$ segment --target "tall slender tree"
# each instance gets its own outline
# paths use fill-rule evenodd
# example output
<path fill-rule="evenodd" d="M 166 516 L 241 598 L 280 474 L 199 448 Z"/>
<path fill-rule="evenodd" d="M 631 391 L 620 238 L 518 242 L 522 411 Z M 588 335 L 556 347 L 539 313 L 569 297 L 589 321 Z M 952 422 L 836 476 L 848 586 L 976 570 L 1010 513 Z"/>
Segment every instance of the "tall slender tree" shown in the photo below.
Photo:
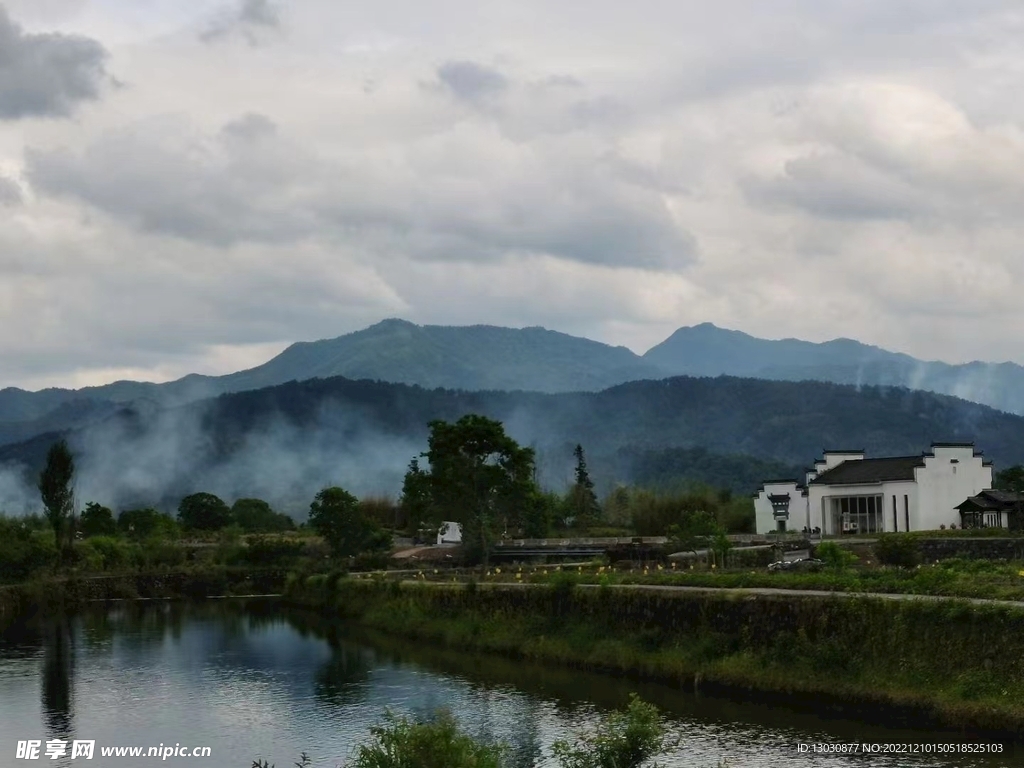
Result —
<path fill-rule="evenodd" d="M 54 532 L 56 546 L 61 559 L 73 540 L 74 493 L 72 484 L 75 469 L 73 456 L 65 441 L 61 440 L 52 445 L 48 452 L 45 466 L 40 475 L 38 486 L 47 518 Z"/>
<path fill-rule="evenodd" d="M 573 513 L 575 526 L 581 528 L 591 527 L 598 519 L 600 515 L 600 507 L 594 489 L 594 485 L 589 475 L 582 446 L 577 444 L 573 453 L 576 460 L 575 477 L 575 483 L 570 492 L 570 502 L 569 506 Z"/>

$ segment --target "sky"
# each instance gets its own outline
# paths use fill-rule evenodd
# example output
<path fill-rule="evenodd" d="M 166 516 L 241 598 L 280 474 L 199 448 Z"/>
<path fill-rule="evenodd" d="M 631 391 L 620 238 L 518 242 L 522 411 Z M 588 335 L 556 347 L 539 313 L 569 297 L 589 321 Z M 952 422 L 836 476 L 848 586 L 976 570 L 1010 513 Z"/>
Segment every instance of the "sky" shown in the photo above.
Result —
<path fill-rule="evenodd" d="M 164 382 L 191 372 L 221 374 L 260 364 L 294 341 L 336 337 L 393 316 L 423 324 L 541 326 L 644 351 L 681 326 L 709 322 L 768 338 L 853 338 L 927 359 L 1024 362 L 1024 100 L 1024 12 L 1018 0 L 637 0 L 633 1 L 349 0 L 0 0 L 0 387 L 86 386 L 126 378 Z"/>

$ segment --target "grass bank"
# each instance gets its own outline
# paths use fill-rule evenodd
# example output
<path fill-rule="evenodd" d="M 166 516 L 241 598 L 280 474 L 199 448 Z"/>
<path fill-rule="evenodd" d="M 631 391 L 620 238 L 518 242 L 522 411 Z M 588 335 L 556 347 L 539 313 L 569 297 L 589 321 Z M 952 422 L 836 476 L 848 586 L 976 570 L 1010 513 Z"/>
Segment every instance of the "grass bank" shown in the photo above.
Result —
<path fill-rule="evenodd" d="M 511 580 L 535 584 L 549 584 L 569 573 L 581 583 L 598 584 L 639 584 L 720 588 L 724 589 L 765 587 L 779 589 L 927 595 L 1013 601 L 1024 601 L 1024 561 L 1003 562 L 974 559 L 952 559 L 908 568 L 888 567 L 826 569 L 816 573 L 770 572 L 763 568 L 733 568 L 722 570 L 655 563 L 644 565 L 590 563 L 570 566 L 544 565 L 501 565 L 473 575 L 482 582 L 507 582 Z M 451 581 L 452 573 L 425 567 L 415 575 L 425 581 Z"/>
<path fill-rule="evenodd" d="M 230 595 L 277 594 L 283 589 L 286 573 L 279 569 L 221 568 L 175 570 L 152 573 L 132 573 L 115 575 L 58 577 L 35 580 L 19 584 L 0 586 L 0 629 L 16 618 L 28 614 L 74 609 L 93 601 L 131 599 L 203 598 Z"/>
<path fill-rule="evenodd" d="M 567 578 L 551 586 L 526 588 L 483 584 L 414 584 L 315 576 L 290 580 L 285 594 L 290 603 L 349 618 L 374 629 L 451 648 L 501 653 L 508 656 L 655 679 L 710 692 L 744 692 L 753 696 L 812 698 L 824 707 L 841 708 L 851 716 L 885 720 L 913 727 L 932 725 L 981 733 L 1020 734 L 1024 722 L 1024 611 L 997 607 L 972 607 L 959 602 L 886 601 L 863 598 L 836 599 L 790 596 L 744 596 L 657 592 L 622 589 L 577 589 Z"/>

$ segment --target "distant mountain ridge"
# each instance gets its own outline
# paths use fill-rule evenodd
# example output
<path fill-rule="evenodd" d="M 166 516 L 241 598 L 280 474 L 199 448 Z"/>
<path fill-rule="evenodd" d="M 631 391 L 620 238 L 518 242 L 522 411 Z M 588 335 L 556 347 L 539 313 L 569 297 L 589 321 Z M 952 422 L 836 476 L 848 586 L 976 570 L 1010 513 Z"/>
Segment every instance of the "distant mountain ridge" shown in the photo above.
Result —
<path fill-rule="evenodd" d="M 734 376 L 786 381 L 820 381 L 844 384 L 897 386 L 951 395 L 1013 413 L 1024 414 L 1024 367 L 1014 364 L 971 363 L 964 365 L 927 362 L 844 338 L 818 344 L 794 339 L 765 340 L 705 323 L 680 329 L 641 356 L 631 350 L 536 327 L 514 329 L 495 326 L 423 326 L 391 318 L 368 328 L 331 339 L 293 344 L 263 365 L 223 376 L 191 375 L 163 384 L 125 381 L 77 390 L 48 389 L 33 393 L 11 388 L 0 390 L 0 445 L 21 441 L 41 432 L 78 428 L 129 404 L 147 403 L 156 408 L 172 407 L 228 393 L 248 391 L 287 383 L 335 376 L 471 391 L 594 392 L 629 381 L 661 379 L 672 376 Z"/>
<path fill-rule="evenodd" d="M 858 386 L 873 385 L 902 387 L 950 395 L 1019 415 L 1024 413 L 1024 366 L 1011 363 L 974 362 L 956 365 L 934 361 L 924 361 L 845 338 L 819 343 L 793 339 L 763 340 L 738 331 L 725 330 L 708 323 L 681 328 L 642 357 L 670 375 L 714 376 L 726 375 L 788 381 L 823 381 Z"/>

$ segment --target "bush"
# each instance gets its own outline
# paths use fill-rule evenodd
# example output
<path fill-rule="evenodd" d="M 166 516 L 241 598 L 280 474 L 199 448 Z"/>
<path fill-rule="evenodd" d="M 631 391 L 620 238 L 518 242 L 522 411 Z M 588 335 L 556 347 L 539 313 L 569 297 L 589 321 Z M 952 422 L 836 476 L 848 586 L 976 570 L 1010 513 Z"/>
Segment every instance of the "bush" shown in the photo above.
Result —
<path fill-rule="evenodd" d="M 652 705 L 641 701 L 636 694 L 632 694 L 630 703 L 625 712 L 616 712 L 607 717 L 595 732 L 580 737 L 572 744 L 565 741 L 557 741 L 553 746 L 553 752 L 563 768 L 638 768 L 649 759 L 659 754 L 666 747 L 666 726 L 658 710 Z"/>
<path fill-rule="evenodd" d="M 551 590 L 560 597 L 565 598 L 571 595 L 573 591 L 579 582 L 579 575 L 566 571 L 558 571 L 551 575 L 548 583 Z"/>
<path fill-rule="evenodd" d="M 814 555 L 825 563 L 827 567 L 837 570 L 843 570 L 852 565 L 858 558 L 852 552 L 833 541 L 824 541 L 816 547 Z"/>
<path fill-rule="evenodd" d="M 160 538 L 151 538 L 142 543 L 139 554 L 139 564 L 142 569 L 174 568 L 184 564 L 186 557 L 185 551 L 174 543 L 166 541 Z"/>
<path fill-rule="evenodd" d="M 480 742 L 459 731 L 454 717 L 447 710 L 442 710 L 431 721 L 421 722 L 398 717 L 386 712 L 384 724 L 371 728 L 373 743 L 358 747 L 354 756 L 346 765 L 356 768 L 502 768 L 506 746 Z"/>
<path fill-rule="evenodd" d="M 115 571 L 130 567 L 133 563 L 133 548 L 125 542 L 113 536 L 93 536 L 76 546 L 83 563 L 88 570 L 99 571 Z"/>
<path fill-rule="evenodd" d="M 903 567 L 913 567 L 920 563 L 920 554 L 917 544 L 913 539 L 901 534 L 881 534 L 873 550 L 880 564 Z"/>
<path fill-rule="evenodd" d="M 53 567 L 57 559 L 57 551 L 52 530 L 37 527 L 29 519 L 0 517 L 0 581 L 23 581 L 36 573 Z"/>
<path fill-rule="evenodd" d="M 239 549 L 239 558 L 242 562 L 254 566 L 282 566 L 294 564 L 303 553 L 305 542 L 282 538 L 274 538 L 258 535 L 250 538 L 247 546 Z"/>

